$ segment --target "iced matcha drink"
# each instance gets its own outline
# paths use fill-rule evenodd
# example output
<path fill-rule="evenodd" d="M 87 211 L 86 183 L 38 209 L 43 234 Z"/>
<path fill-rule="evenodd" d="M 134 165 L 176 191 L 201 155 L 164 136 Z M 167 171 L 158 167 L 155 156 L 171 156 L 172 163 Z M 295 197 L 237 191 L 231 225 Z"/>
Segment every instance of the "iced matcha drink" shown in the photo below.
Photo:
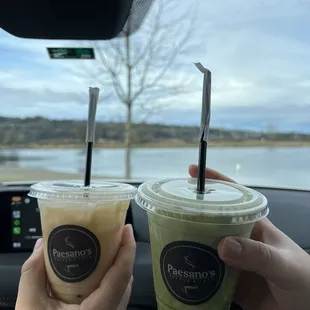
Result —
<path fill-rule="evenodd" d="M 224 264 L 219 258 L 216 250 L 219 240 L 225 236 L 237 236 L 250 237 L 255 222 L 268 215 L 267 200 L 263 195 L 253 190 L 240 185 L 219 181 L 208 180 L 206 184 L 206 190 L 204 194 L 197 194 L 196 190 L 197 184 L 197 179 L 175 179 L 152 182 L 146 182 L 139 187 L 136 199 L 137 203 L 148 212 L 154 280 L 157 301 L 159 310 L 187 310 L 191 309 L 228 310 L 232 301 L 239 274 L 238 271 Z"/>
<path fill-rule="evenodd" d="M 30 196 L 38 198 L 43 236 L 45 262 L 50 290 L 53 297 L 68 303 L 79 304 L 95 290 L 99 287 L 101 281 L 107 271 L 112 265 L 120 246 L 122 231 L 130 201 L 135 196 L 136 188 L 130 185 L 115 183 L 93 183 L 88 187 L 84 187 L 82 183 L 76 182 L 42 182 L 32 186 Z"/>

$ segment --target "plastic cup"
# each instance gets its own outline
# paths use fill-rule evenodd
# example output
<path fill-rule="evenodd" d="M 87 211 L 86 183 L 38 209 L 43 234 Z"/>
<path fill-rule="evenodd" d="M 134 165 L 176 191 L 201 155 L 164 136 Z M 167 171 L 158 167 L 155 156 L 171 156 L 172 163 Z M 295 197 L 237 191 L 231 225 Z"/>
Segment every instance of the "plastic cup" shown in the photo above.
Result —
<path fill-rule="evenodd" d="M 41 182 L 32 186 L 29 196 L 37 198 L 40 211 L 43 238 L 45 263 L 51 295 L 57 299 L 72 304 L 79 304 L 99 287 L 100 283 L 108 269 L 111 267 L 119 249 L 126 216 L 130 201 L 136 195 L 136 188 L 128 184 L 104 182 L 94 182 L 88 187 L 84 187 L 82 183 L 73 181 L 54 181 L 50 182 Z"/>
<path fill-rule="evenodd" d="M 147 211 L 149 224 L 152 258 L 154 281 L 158 310 L 187 310 L 191 309 L 228 310 L 233 299 L 239 275 L 238 271 L 224 264 L 220 259 L 216 250 L 218 242 L 225 236 L 240 236 L 249 238 L 255 223 L 268 215 L 267 200 L 261 193 L 237 184 L 213 180 L 206 181 L 206 190 L 204 194 L 197 194 L 197 179 L 172 179 L 168 180 L 146 182 L 139 187 L 136 199 L 137 204 Z"/>

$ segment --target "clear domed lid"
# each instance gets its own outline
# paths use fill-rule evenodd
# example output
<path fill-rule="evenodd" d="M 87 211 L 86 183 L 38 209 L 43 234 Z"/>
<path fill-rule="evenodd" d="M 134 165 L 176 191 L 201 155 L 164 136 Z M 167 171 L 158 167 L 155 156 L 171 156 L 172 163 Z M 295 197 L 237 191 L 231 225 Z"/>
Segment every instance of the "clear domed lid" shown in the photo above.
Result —
<path fill-rule="evenodd" d="M 76 201 L 80 200 L 95 201 L 108 201 L 129 200 L 135 197 L 137 190 L 137 188 L 131 185 L 123 183 L 93 181 L 90 186 L 85 187 L 82 181 L 45 181 L 47 182 L 42 182 L 32 185 L 29 196 L 40 199 L 49 200 Z"/>
<path fill-rule="evenodd" d="M 171 217 L 183 219 L 190 217 L 206 216 L 200 221 L 205 221 L 217 218 L 231 218 L 231 223 L 235 223 L 255 221 L 268 215 L 267 200 L 261 193 L 241 185 L 217 180 L 207 180 L 204 194 L 197 193 L 197 179 L 170 179 L 158 181 L 150 181 L 143 184 L 139 187 L 136 199 L 137 203 L 148 212 L 152 212 Z"/>

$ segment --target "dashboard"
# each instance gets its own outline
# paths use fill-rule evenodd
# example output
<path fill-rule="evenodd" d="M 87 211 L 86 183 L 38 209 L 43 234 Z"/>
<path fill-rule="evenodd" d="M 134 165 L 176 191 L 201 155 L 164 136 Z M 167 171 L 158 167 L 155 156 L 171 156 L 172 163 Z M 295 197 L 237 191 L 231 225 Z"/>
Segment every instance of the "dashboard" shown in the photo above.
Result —
<path fill-rule="evenodd" d="M 2 220 L 0 228 L 0 233 L 2 237 L 0 240 L 0 253 L 13 253 L 28 252 L 32 250 L 37 239 L 41 237 L 42 234 L 40 222 L 40 214 L 36 199 L 28 197 L 29 187 L 12 187 L 0 192 L 0 202 L 1 200 L 0 217 Z"/>
<path fill-rule="evenodd" d="M 27 196 L 31 184 L 5 184 L 0 186 L 0 292 L 0 309 L 14 309 L 21 267 L 30 254 L 36 241 L 41 235 L 40 215 L 36 199 Z M 270 212 L 270 220 L 310 254 L 310 191 L 289 190 L 265 188 L 255 188 L 266 196 L 269 202 Z M 153 283 L 151 253 L 147 217 L 146 213 L 132 201 L 125 221 L 133 225 L 135 237 L 137 242 L 137 250 L 134 268 L 134 279 L 133 288 L 128 310 L 157 309 Z M 232 305 L 231 309 L 235 310 L 240 309 L 237 305 Z M 140 183 L 132 183 L 137 187 Z"/>

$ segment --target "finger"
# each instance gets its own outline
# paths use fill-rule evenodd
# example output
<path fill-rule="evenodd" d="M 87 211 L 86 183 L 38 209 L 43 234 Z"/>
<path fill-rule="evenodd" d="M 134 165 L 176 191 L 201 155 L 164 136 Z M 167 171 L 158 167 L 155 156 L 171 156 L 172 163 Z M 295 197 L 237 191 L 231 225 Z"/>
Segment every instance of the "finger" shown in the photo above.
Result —
<path fill-rule="evenodd" d="M 224 175 L 212 169 L 208 168 L 206 170 L 206 178 L 209 179 L 221 180 L 229 182 L 236 183 L 235 181 Z M 189 168 L 189 173 L 191 177 L 196 178 L 198 177 L 198 166 L 196 165 L 190 165 Z"/>
<path fill-rule="evenodd" d="M 292 270 L 289 270 L 290 263 L 285 255 L 281 251 L 274 247 L 263 243 L 259 241 L 238 237 L 227 237 L 220 241 L 218 248 L 218 252 L 221 259 L 227 264 L 240 270 L 254 272 L 264 277 L 273 283 L 281 285 L 285 281 L 290 281 L 291 273 Z"/>
<path fill-rule="evenodd" d="M 21 276 L 19 284 L 17 302 L 16 309 L 33 309 L 39 306 L 37 305 L 45 302 L 48 297 L 46 289 L 46 274 L 44 261 L 43 246 L 42 247 L 43 242 L 42 239 L 38 239 L 35 246 L 34 250 L 32 254 L 24 264 L 21 271 Z"/>
<path fill-rule="evenodd" d="M 278 249 L 285 249 L 290 248 L 294 249 L 294 248 L 298 247 L 292 240 L 276 227 L 272 224 L 272 222 L 267 218 L 265 218 L 256 223 L 252 231 L 251 238 L 252 239 L 256 241 L 260 241 L 271 246 L 273 246 Z"/>
<path fill-rule="evenodd" d="M 96 310 L 98 309 L 113 310 L 117 308 L 125 292 L 133 272 L 133 266 L 135 257 L 136 245 L 133 234 L 132 226 L 127 224 L 124 228 L 123 233 L 121 246 L 114 263 L 104 277 L 98 289 L 94 292 L 82 303 L 83 309 L 88 310 Z"/>
<path fill-rule="evenodd" d="M 125 292 L 119 305 L 117 309 L 118 310 L 126 310 L 128 305 L 131 294 L 132 289 L 133 277 L 132 275 L 130 279 L 130 280 Z"/>

